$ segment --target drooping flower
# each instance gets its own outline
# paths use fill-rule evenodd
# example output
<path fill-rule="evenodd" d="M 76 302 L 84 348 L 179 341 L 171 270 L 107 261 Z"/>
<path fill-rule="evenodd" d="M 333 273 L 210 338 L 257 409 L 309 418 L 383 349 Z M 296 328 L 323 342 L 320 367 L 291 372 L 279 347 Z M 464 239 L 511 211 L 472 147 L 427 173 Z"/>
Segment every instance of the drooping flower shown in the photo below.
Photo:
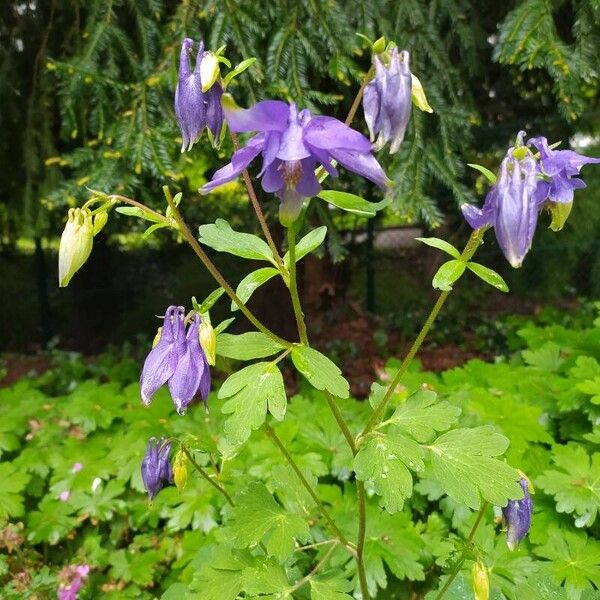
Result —
<path fill-rule="evenodd" d="M 561 229 L 569 214 L 575 189 L 585 187 L 584 182 L 576 177 L 584 164 L 600 163 L 600 159 L 583 156 L 570 150 L 552 151 L 544 137 L 533 138 L 525 143 L 525 131 L 520 131 L 515 146 L 509 149 L 502 163 L 496 182 L 489 191 L 481 209 L 469 204 L 463 204 L 461 208 L 463 215 L 474 229 L 489 226 L 494 227 L 498 242 L 505 256 L 513 267 L 520 267 L 525 256 L 531 246 L 540 211 L 547 207 L 552 213 L 551 228 L 556 231 Z M 539 151 L 539 163 L 527 145 L 534 145 Z"/>
<path fill-rule="evenodd" d="M 503 516 L 507 526 L 507 545 L 510 550 L 514 550 L 517 545 L 527 534 L 531 526 L 533 506 L 527 479 L 522 477 L 519 482 L 524 494 L 522 500 L 509 500 L 507 506 L 502 509 Z"/>
<path fill-rule="evenodd" d="M 600 158 L 587 157 L 571 150 L 555 150 L 549 147 L 547 139 L 541 136 L 529 139 L 528 143 L 536 147 L 540 154 L 541 172 L 547 179 L 541 180 L 539 184 L 538 196 L 539 202 L 548 201 L 566 204 L 572 202 L 575 189 L 585 188 L 586 184 L 577 177 L 585 164 L 600 163 Z"/>
<path fill-rule="evenodd" d="M 204 185 L 200 191 L 206 193 L 237 178 L 258 155 L 262 153 L 261 185 L 266 192 L 275 194 L 281 199 L 280 218 L 285 225 L 293 222 L 301 209 L 303 199 L 317 195 L 322 188 L 315 175 L 315 168 L 320 162 L 330 175 L 337 176 L 337 169 L 331 164 L 332 160 L 368 179 L 384 189 L 388 186 L 388 180 L 382 168 L 372 154 L 372 145 L 366 137 L 334 118 L 325 116 L 313 117 L 307 108 L 298 112 L 295 104 L 269 100 L 260 102 L 248 109 L 240 109 L 224 99 L 224 112 L 229 128 L 234 132 L 259 132 L 242 148 L 234 153 L 230 163 L 217 171 L 210 182 Z"/>
<path fill-rule="evenodd" d="M 66 287 L 74 275 L 86 262 L 92 252 L 94 231 L 93 219 L 89 210 L 85 208 L 71 208 L 68 212 L 68 219 L 60 239 L 58 262 L 58 278 L 60 287 Z"/>
<path fill-rule="evenodd" d="M 218 80 L 218 65 L 213 54 L 204 51 L 204 43 L 200 41 L 194 72 L 190 70 L 189 54 L 193 46 L 193 40 L 186 38 L 182 43 L 180 56 L 179 75 L 175 95 L 175 112 L 182 135 L 182 152 L 190 150 L 199 137 L 206 126 L 215 140 L 219 138 L 223 122 L 223 113 L 221 105 L 222 88 Z"/>
<path fill-rule="evenodd" d="M 198 394 L 205 403 L 211 388 L 211 377 L 209 365 L 199 340 L 199 325 L 200 317 L 196 314 L 186 333 L 185 326 L 185 309 L 181 306 L 168 306 L 158 340 L 146 358 L 140 379 L 141 398 L 144 405 L 149 405 L 154 394 L 167 382 L 172 399 L 179 414 L 184 414 L 187 407 Z"/>
<path fill-rule="evenodd" d="M 493 225 L 498 243 L 509 263 L 515 268 L 520 267 L 525 256 L 531 246 L 537 223 L 539 207 L 535 194 L 538 181 L 537 177 L 538 169 L 535 159 L 528 153 L 520 160 L 514 156 L 513 148 L 511 148 L 502 162 L 497 181 L 487 194 L 483 207 L 479 209 L 469 203 L 461 206 L 464 217 L 474 229 Z"/>
<path fill-rule="evenodd" d="M 157 344 L 152 349 L 145 360 L 140 380 L 141 395 L 142 401 L 145 405 L 149 405 L 155 393 L 168 381 L 175 371 L 179 355 L 184 353 L 185 345 L 184 306 L 169 306 L 166 311 L 160 337 Z"/>
<path fill-rule="evenodd" d="M 173 473 L 169 458 L 171 444 L 165 442 L 164 438 L 159 438 L 151 437 L 148 443 L 146 452 L 141 465 L 141 473 L 144 487 L 148 494 L 151 501 L 164 486 L 173 483 Z"/>
<path fill-rule="evenodd" d="M 186 335 L 182 351 L 177 353 L 177 360 L 174 372 L 169 379 L 168 384 L 172 399 L 179 414 L 184 414 L 187 407 L 198 393 L 205 402 L 210 389 L 211 379 L 209 366 L 199 340 L 199 327 L 200 317 L 196 314 L 193 321 L 189 327 Z"/>
<path fill-rule="evenodd" d="M 397 48 L 393 48 L 389 55 L 389 65 L 384 64 L 384 55 L 374 57 L 375 77 L 369 82 L 365 88 L 363 100 L 363 108 L 367 125 L 370 133 L 371 141 L 375 141 L 374 149 L 378 150 L 390 141 L 390 154 L 396 153 L 402 143 L 411 114 L 412 104 L 412 78 L 410 70 L 410 54 L 404 50 L 399 53 Z"/>

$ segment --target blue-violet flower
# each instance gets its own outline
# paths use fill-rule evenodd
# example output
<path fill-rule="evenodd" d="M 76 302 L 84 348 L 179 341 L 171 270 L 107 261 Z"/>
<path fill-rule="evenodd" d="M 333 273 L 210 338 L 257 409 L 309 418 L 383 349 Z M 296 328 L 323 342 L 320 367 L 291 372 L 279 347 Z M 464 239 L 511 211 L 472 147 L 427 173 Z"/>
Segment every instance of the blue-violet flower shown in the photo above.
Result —
<path fill-rule="evenodd" d="M 524 140 L 525 132 L 521 131 L 518 135 L 515 147 L 510 147 L 503 160 L 496 182 L 489 191 L 481 209 L 469 204 L 463 204 L 461 208 L 463 215 L 474 229 L 489 226 L 494 227 L 498 243 L 507 259 L 513 267 L 520 267 L 525 256 L 530 249 L 537 224 L 538 215 L 543 208 L 549 208 L 553 214 L 552 229 L 559 230 L 568 216 L 575 189 L 585 187 L 584 181 L 576 177 L 582 166 L 589 163 L 600 163 L 600 159 L 586 157 L 570 150 L 554 151 L 549 146 L 545 137 L 531 138 L 525 146 Z M 529 148 L 530 143 L 539 150 L 540 158 L 539 163 Z M 561 204 L 568 210 L 557 210 Z"/>
<path fill-rule="evenodd" d="M 144 487 L 148 494 L 150 500 L 152 500 L 165 485 L 173 484 L 173 473 L 169 458 L 171 444 L 166 442 L 164 438 L 157 439 L 151 436 L 148 443 L 146 452 L 141 465 L 141 473 Z"/>
<path fill-rule="evenodd" d="M 369 82 L 365 88 L 363 100 L 363 109 L 372 142 L 377 137 L 374 147 L 375 151 L 381 149 L 387 142 L 391 142 L 390 147 L 390 154 L 396 153 L 402 143 L 411 114 L 412 104 L 412 78 L 410 70 L 410 54 L 404 50 L 399 53 L 397 48 L 393 48 L 390 53 L 388 67 L 384 63 L 381 57 L 376 55 L 374 59 L 375 71 L 375 77 Z"/>
<path fill-rule="evenodd" d="M 510 550 L 514 550 L 517 545 L 527 534 L 531 526 L 533 505 L 529 489 L 529 485 L 526 479 L 522 477 L 519 482 L 524 494 L 522 500 L 509 500 L 507 506 L 502 509 L 503 516 L 507 526 L 507 545 Z"/>
<path fill-rule="evenodd" d="M 548 179 L 540 181 L 537 193 L 539 203 L 546 201 L 561 203 L 572 203 L 575 189 L 585 188 L 586 184 L 576 176 L 579 175 L 581 169 L 585 164 L 600 163 L 600 159 L 585 156 L 571 150 L 554 150 L 549 147 L 547 139 L 541 136 L 529 139 L 528 143 L 536 147 L 540 154 L 541 173 Z"/>
<path fill-rule="evenodd" d="M 146 358 L 140 379 L 141 397 L 143 404 L 149 405 L 154 394 L 167 382 L 172 399 L 179 414 L 184 414 L 187 407 L 198 394 L 206 402 L 211 386 L 211 375 L 207 359 L 200 344 L 198 331 L 200 318 L 197 314 L 185 333 L 185 309 L 181 306 L 169 306 L 166 311 L 159 339 Z"/>
<path fill-rule="evenodd" d="M 215 140 L 219 138 L 223 122 L 223 113 L 221 104 L 222 88 L 219 82 L 215 80 L 212 74 L 201 73 L 203 60 L 213 60 L 204 49 L 204 43 L 200 41 L 194 72 L 190 70 L 189 53 L 193 46 L 193 40 L 186 38 L 182 43 L 180 56 L 179 73 L 175 96 L 175 112 L 182 135 L 182 152 L 190 150 L 199 137 L 206 126 Z M 210 81 L 202 82 L 202 75 Z M 214 82 L 206 89 L 211 80 Z"/>
<path fill-rule="evenodd" d="M 384 189 L 388 186 L 388 180 L 382 168 L 372 154 L 372 145 L 366 137 L 334 118 L 326 116 L 313 117 L 307 108 L 298 112 L 295 103 L 267 100 L 258 103 L 248 109 L 243 109 L 223 103 L 225 116 L 231 132 L 260 132 L 248 141 L 247 145 L 234 153 L 229 164 L 218 170 L 213 176 L 212 180 L 203 186 L 200 191 L 206 193 L 238 177 L 260 153 L 263 158 L 262 168 L 259 174 L 263 189 L 267 192 L 276 194 L 282 202 L 280 217 L 284 225 L 293 222 L 300 211 L 303 199 L 317 195 L 322 188 L 315 175 L 316 164 L 320 162 L 330 175 L 337 176 L 337 169 L 331 164 L 332 160 L 372 181 Z"/>

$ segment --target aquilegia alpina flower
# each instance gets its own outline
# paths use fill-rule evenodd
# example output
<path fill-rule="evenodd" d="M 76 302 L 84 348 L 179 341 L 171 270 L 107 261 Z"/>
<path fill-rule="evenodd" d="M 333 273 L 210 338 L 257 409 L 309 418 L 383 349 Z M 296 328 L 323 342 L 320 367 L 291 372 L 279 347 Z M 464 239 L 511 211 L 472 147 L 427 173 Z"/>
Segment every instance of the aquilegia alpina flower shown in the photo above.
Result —
<path fill-rule="evenodd" d="M 385 189 L 389 182 L 382 168 L 372 154 L 372 145 L 366 137 L 334 118 L 325 116 L 313 117 L 307 109 L 298 112 L 295 104 L 269 100 L 260 102 L 247 110 L 227 104 L 224 97 L 225 118 L 232 132 L 259 132 L 242 148 L 234 153 L 230 163 L 217 171 L 210 182 L 204 185 L 200 191 L 206 193 L 238 177 L 254 158 L 262 153 L 263 162 L 260 174 L 262 187 L 267 192 L 276 194 L 281 199 L 280 218 L 285 225 L 293 222 L 298 215 L 304 198 L 317 195 L 322 188 L 315 175 L 316 164 L 320 162 L 330 175 L 337 176 L 337 171 L 331 163 L 332 158 L 346 168 L 359 174 Z"/>
<path fill-rule="evenodd" d="M 465 218 L 474 229 L 489 226 L 494 227 L 498 243 L 507 259 L 513 267 L 520 267 L 525 256 L 530 249 L 537 224 L 538 215 L 543 208 L 549 208 L 553 214 L 552 229 L 559 230 L 568 216 L 575 189 L 585 187 L 585 183 L 576 177 L 584 164 L 600 162 L 600 159 L 586 157 L 571 151 L 552 151 L 544 137 L 533 138 L 524 144 L 525 131 L 518 133 L 516 147 L 510 147 L 503 160 L 496 182 L 489 191 L 481 209 L 469 204 L 462 204 L 461 209 Z M 540 152 L 539 163 L 529 147 L 532 143 Z M 567 210 L 555 210 L 561 206 L 566 206 Z"/>
<path fill-rule="evenodd" d="M 187 38 L 183 40 L 180 54 L 179 75 L 175 95 L 175 112 L 183 138 L 182 151 L 190 150 L 206 126 L 215 140 L 219 138 L 223 122 L 223 113 L 221 105 L 222 88 L 218 80 L 218 64 L 215 60 L 213 55 L 204 51 L 204 43 L 200 41 L 194 72 L 190 70 L 189 53 L 193 46 L 193 40 Z"/>
<path fill-rule="evenodd" d="M 412 104 L 412 78 L 410 70 L 410 54 L 406 51 L 398 52 L 398 48 L 393 48 L 390 53 L 388 66 L 384 65 L 385 56 L 374 56 L 375 78 L 369 82 L 365 88 L 363 100 L 363 108 L 366 122 L 370 133 L 371 141 L 375 141 L 374 149 L 378 150 L 390 141 L 390 154 L 396 153 L 402 143 L 411 114 Z"/>
<path fill-rule="evenodd" d="M 149 405 L 154 395 L 163 384 L 168 383 L 169 390 L 178 413 L 183 415 L 190 402 L 199 395 L 205 403 L 212 383 L 208 362 L 200 343 L 198 330 L 200 317 L 196 314 L 186 333 L 185 326 L 185 309 L 181 306 L 169 306 L 166 312 L 158 341 L 146 358 L 140 379 L 141 397 L 143 404 Z"/>
<path fill-rule="evenodd" d="M 522 500 L 509 500 L 507 506 L 502 509 L 503 516 L 507 526 L 507 545 L 510 550 L 514 550 L 517 545 L 527 534 L 531 526 L 533 506 L 532 500 L 530 494 L 528 481 L 523 477 L 519 482 L 524 494 Z"/>
<path fill-rule="evenodd" d="M 144 487 L 148 494 L 151 501 L 164 486 L 173 483 L 173 473 L 169 458 L 171 443 L 165 443 L 164 438 L 157 439 L 151 436 L 148 443 L 146 452 L 141 465 L 141 473 Z"/>
<path fill-rule="evenodd" d="M 535 193 L 538 181 L 537 177 L 538 169 L 536 161 L 529 152 L 520 160 L 514 156 L 514 148 L 510 148 L 502 162 L 497 181 L 488 192 L 481 210 L 470 204 L 462 204 L 461 209 L 465 218 L 474 229 L 493 225 L 498 243 L 509 263 L 515 268 L 520 266 L 531 246 L 537 223 L 539 208 Z"/>

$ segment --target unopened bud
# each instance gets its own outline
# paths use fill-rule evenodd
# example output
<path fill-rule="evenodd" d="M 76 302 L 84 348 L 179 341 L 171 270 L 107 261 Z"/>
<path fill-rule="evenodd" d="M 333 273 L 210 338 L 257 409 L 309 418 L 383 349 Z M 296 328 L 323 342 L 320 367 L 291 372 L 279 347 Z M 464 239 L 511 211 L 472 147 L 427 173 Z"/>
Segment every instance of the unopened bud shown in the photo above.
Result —
<path fill-rule="evenodd" d="M 210 322 L 210 318 L 203 318 L 199 327 L 199 342 L 204 352 L 209 365 L 214 366 L 216 361 L 216 349 L 217 339 L 215 331 Z"/>
<path fill-rule="evenodd" d="M 383 53 L 386 49 L 386 43 L 384 35 L 374 42 L 372 48 L 373 54 L 379 54 Z"/>
<path fill-rule="evenodd" d="M 478 559 L 473 565 L 472 572 L 472 583 L 475 600 L 489 600 L 490 592 L 489 575 L 488 570 L 484 564 Z"/>
<path fill-rule="evenodd" d="M 416 107 L 425 112 L 432 113 L 433 111 L 427 100 L 424 89 L 419 79 L 415 75 L 411 73 L 412 83 L 411 90 L 411 94 L 412 102 Z"/>
<path fill-rule="evenodd" d="M 188 458 L 183 449 L 180 449 L 175 458 L 173 466 L 173 472 L 174 482 L 180 494 L 184 491 L 187 482 L 188 470 Z"/>
<path fill-rule="evenodd" d="M 103 229 L 106 224 L 108 220 L 108 213 L 106 210 L 95 215 L 93 221 L 93 235 L 95 236 Z"/>
<path fill-rule="evenodd" d="M 207 92 L 217 80 L 220 75 L 219 63 L 216 55 L 211 52 L 205 52 L 200 64 L 200 79 L 202 92 Z"/>
<path fill-rule="evenodd" d="M 70 208 L 68 215 L 68 219 L 61 237 L 59 249 L 59 263 L 58 267 L 59 279 L 59 287 L 66 287 L 69 283 L 75 273 L 84 265 L 91 253 L 93 245 L 94 226 L 90 213 L 87 209 L 75 208 Z"/>

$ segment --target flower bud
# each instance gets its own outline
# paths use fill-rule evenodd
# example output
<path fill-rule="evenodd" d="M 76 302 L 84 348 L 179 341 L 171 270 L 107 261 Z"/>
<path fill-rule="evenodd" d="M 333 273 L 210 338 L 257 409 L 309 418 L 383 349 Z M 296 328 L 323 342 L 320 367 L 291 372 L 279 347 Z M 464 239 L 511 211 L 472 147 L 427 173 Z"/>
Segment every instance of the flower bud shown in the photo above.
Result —
<path fill-rule="evenodd" d="M 425 112 L 432 113 L 433 111 L 427 100 L 424 89 L 419 79 L 415 75 L 411 73 L 412 84 L 411 89 L 411 96 L 412 102 L 416 107 Z"/>
<path fill-rule="evenodd" d="M 216 346 L 217 340 L 215 331 L 210 322 L 210 318 L 203 318 L 199 328 L 199 341 L 209 365 L 214 366 L 216 361 Z"/>
<path fill-rule="evenodd" d="M 507 528 L 507 535 L 506 539 L 508 548 L 512 551 L 517 547 L 519 543 L 527 534 L 531 526 L 533 508 L 529 480 L 522 476 L 519 483 L 523 492 L 523 498 L 520 500 L 509 500 L 506 506 L 502 510 L 503 515 Z"/>
<path fill-rule="evenodd" d="M 205 52 L 200 64 L 200 79 L 202 92 L 207 92 L 213 85 L 220 75 L 219 63 L 215 54 L 211 52 Z"/>
<path fill-rule="evenodd" d="M 108 220 L 108 213 L 106 210 L 95 215 L 93 221 L 93 235 L 96 236 L 103 228 L 106 224 Z"/>
<path fill-rule="evenodd" d="M 386 46 L 386 41 L 384 36 L 382 36 L 373 43 L 372 50 L 374 54 L 381 54 L 385 52 Z"/>
<path fill-rule="evenodd" d="M 180 494 L 184 491 L 187 482 L 188 470 L 188 458 L 183 449 L 180 449 L 175 458 L 173 466 L 173 472 L 174 482 Z"/>
<path fill-rule="evenodd" d="M 475 600 L 489 600 L 490 592 L 489 577 L 488 570 L 481 560 L 477 560 L 473 565 L 472 572 L 472 583 Z"/>
<path fill-rule="evenodd" d="M 84 265 L 91 253 L 93 245 L 94 226 L 90 213 L 87 209 L 75 208 L 70 208 L 68 214 L 68 219 L 61 237 L 59 249 L 59 263 L 58 267 L 59 277 L 59 287 L 66 287 L 75 273 Z"/>

